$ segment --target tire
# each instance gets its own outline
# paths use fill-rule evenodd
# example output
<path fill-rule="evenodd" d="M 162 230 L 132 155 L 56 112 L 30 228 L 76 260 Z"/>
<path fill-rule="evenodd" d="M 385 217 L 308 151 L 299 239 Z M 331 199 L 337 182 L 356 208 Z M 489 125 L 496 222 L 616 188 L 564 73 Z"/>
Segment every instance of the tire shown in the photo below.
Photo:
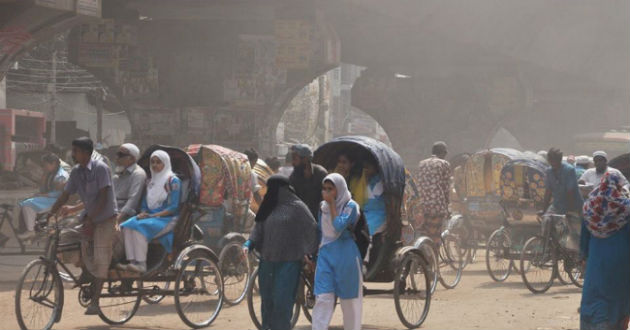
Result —
<path fill-rule="evenodd" d="M 141 301 L 141 295 L 140 288 L 142 288 L 142 281 L 136 280 L 119 280 L 115 281 L 106 281 L 103 285 L 99 299 L 98 305 L 99 309 L 98 314 L 101 319 L 106 323 L 110 325 L 121 325 L 126 323 L 134 316 L 138 309 Z M 135 288 L 133 287 L 135 282 Z"/>
<path fill-rule="evenodd" d="M 21 275 L 15 294 L 15 311 L 18 324 L 21 329 L 51 329 L 55 322 L 59 321 L 63 305 L 63 285 L 55 268 L 50 265 L 42 259 L 36 259 L 27 264 Z M 37 320 L 28 315 L 38 315 Z"/>
<path fill-rule="evenodd" d="M 236 242 L 232 242 L 224 246 L 219 257 L 219 267 L 223 277 L 225 302 L 229 305 L 236 305 L 245 299 L 246 295 L 251 271 L 249 261 L 247 257 L 243 252 L 241 243 Z"/>
<path fill-rule="evenodd" d="M 409 329 L 414 329 L 420 327 L 428 315 L 431 299 L 431 281 L 428 269 L 426 263 L 419 254 L 413 253 L 408 253 L 403 258 L 396 272 L 394 280 L 394 302 L 397 314 L 401 322 Z"/>
<path fill-rule="evenodd" d="M 464 263 L 464 257 L 462 254 L 462 249 L 460 248 L 459 241 L 455 236 L 448 235 L 443 238 L 443 243 L 440 248 L 442 252 L 441 255 L 443 255 L 439 264 L 439 282 L 447 289 L 454 289 L 459 283 L 461 281 Z"/>
<path fill-rule="evenodd" d="M 439 270 L 437 269 L 438 261 L 439 256 L 436 256 L 435 251 L 433 247 L 433 244 L 428 241 L 426 241 L 419 246 L 419 249 L 426 257 L 427 262 L 426 265 L 430 280 L 431 280 L 431 295 L 433 295 L 437 289 L 437 285 L 439 281 Z"/>
<path fill-rule="evenodd" d="M 207 327 L 216 319 L 220 312 L 224 301 L 223 288 L 223 279 L 218 265 L 210 257 L 203 254 L 193 254 L 184 263 L 176 276 L 174 292 L 174 299 L 177 312 L 183 322 L 190 327 L 195 329 Z M 192 309 L 199 310 L 198 318 Z"/>
<path fill-rule="evenodd" d="M 546 251 L 542 251 L 544 242 L 542 237 L 538 236 L 534 236 L 527 241 L 524 245 L 521 253 L 520 268 L 527 271 L 522 271 L 522 279 L 528 289 L 533 293 L 538 294 L 546 292 L 552 286 L 555 274 L 555 270 L 557 267 L 556 252 L 550 242 L 548 242 Z"/>
<path fill-rule="evenodd" d="M 145 290 L 151 289 L 151 290 L 156 293 L 148 295 L 142 295 L 142 300 L 149 304 L 157 304 L 161 302 L 165 297 L 160 291 L 169 289 L 171 285 L 171 282 L 143 282 L 143 286 Z"/>
<path fill-rule="evenodd" d="M 505 255 L 506 251 L 509 251 L 511 244 L 509 237 L 504 229 L 497 229 L 490 236 L 486 245 L 486 267 L 489 275 L 495 282 L 503 282 L 509 277 L 512 267 L 513 261 L 506 258 Z"/>
<path fill-rule="evenodd" d="M 253 323 L 258 330 L 263 330 L 262 323 L 260 300 L 257 290 L 255 290 L 258 276 L 258 267 L 251 274 L 247 288 L 247 301 L 248 311 L 251 319 Z M 300 299 L 300 294 L 298 294 L 298 297 L 295 302 L 291 322 L 291 330 L 295 327 L 299 318 L 300 310 L 302 305 Z M 303 290 L 302 285 L 304 283 L 300 283 L 297 290 Z"/>

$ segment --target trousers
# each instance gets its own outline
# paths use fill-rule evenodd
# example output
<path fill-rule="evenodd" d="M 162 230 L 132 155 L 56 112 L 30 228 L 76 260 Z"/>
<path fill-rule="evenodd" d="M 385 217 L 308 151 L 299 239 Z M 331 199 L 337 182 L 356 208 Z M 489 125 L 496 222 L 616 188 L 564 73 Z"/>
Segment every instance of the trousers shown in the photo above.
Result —
<path fill-rule="evenodd" d="M 146 262 L 147 258 L 148 247 L 148 243 L 146 238 L 143 234 L 136 230 L 128 228 L 122 228 L 126 258 L 130 261 L 136 261 L 141 263 Z"/>
<path fill-rule="evenodd" d="M 302 265 L 302 261 L 278 262 L 272 262 L 261 260 L 258 275 L 260 290 L 261 300 L 262 328 L 265 330 L 269 329 L 274 330 L 291 330 L 291 320 L 293 313 L 293 307 L 295 303 L 300 273 Z"/>

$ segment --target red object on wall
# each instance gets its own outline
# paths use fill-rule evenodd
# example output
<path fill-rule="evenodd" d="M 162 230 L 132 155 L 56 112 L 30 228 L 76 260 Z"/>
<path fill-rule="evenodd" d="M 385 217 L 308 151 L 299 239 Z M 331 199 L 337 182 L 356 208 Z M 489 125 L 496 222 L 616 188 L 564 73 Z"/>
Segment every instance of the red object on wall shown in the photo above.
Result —
<path fill-rule="evenodd" d="M 13 109 L 0 109 L 0 165 L 2 169 L 12 171 L 14 168 L 17 154 L 21 152 L 40 150 L 44 148 L 46 144 L 44 136 L 46 128 L 46 117 L 43 113 L 34 111 Z"/>

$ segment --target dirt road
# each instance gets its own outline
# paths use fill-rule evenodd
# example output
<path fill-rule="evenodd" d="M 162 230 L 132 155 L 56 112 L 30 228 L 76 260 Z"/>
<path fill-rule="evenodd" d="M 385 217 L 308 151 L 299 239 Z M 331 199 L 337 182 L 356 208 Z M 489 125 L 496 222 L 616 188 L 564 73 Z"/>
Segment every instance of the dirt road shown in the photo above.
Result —
<path fill-rule="evenodd" d="M 554 285 L 545 295 L 533 295 L 523 285 L 519 276 L 513 275 L 504 283 L 495 283 L 490 279 L 485 270 L 483 259 L 477 261 L 466 269 L 461 283 L 456 289 L 448 290 L 439 287 L 433 298 L 429 315 L 422 328 L 431 329 L 577 329 L 579 324 L 578 308 L 580 299 L 580 290 L 572 286 Z M 0 310 L 3 314 L 0 320 L 0 328 L 5 329 L 17 328 L 14 312 L 14 287 L 21 268 L 31 257 L 0 257 Z M 166 298 L 158 305 L 148 305 L 143 302 L 137 315 L 122 328 L 163 329 L 185 328 L 175 310 L 172 299 Z M 363 320 L 365 329 L 404 329 L 397 317 L 391 296 L 368 296 L 364 302 Z M 66 303 L 61 322 L 54 326 L 58 329 L 74 329 L 85 328 L 104 329 L 109 328 L 96 316 L 83 316 L 84 310 L 77 303 L 77 290 L 65 290 Z M 224 307 L 211 329 L 253 329 L 245 302 L 235 307 Z M 342 323 L 340 310 L 338 308 L 332 323 L 339 329 Z M 298 324 L 298 329 L 311 329 L 307 321 L 302 315 Z"/>

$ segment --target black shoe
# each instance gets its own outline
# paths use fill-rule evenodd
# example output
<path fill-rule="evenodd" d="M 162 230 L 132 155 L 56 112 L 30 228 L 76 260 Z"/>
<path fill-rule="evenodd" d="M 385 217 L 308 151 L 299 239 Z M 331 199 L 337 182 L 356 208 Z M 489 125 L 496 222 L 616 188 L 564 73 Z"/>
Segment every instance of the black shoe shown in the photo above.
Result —
<path fill-rule="evenodd" d="M 97 303 L 91 302 L 87 307 L 85 313 L 83 314 L 88 315 L 98 315 L 99 311 L 99 307 Z"/>
<path fill-rule="evenodd" d="M 74 287 L 78 287 L 83 285 L 92 283 L 94 279 L 94 278 L 88 271 L 84 270 L 83 270 L 76 282 Z"/>

